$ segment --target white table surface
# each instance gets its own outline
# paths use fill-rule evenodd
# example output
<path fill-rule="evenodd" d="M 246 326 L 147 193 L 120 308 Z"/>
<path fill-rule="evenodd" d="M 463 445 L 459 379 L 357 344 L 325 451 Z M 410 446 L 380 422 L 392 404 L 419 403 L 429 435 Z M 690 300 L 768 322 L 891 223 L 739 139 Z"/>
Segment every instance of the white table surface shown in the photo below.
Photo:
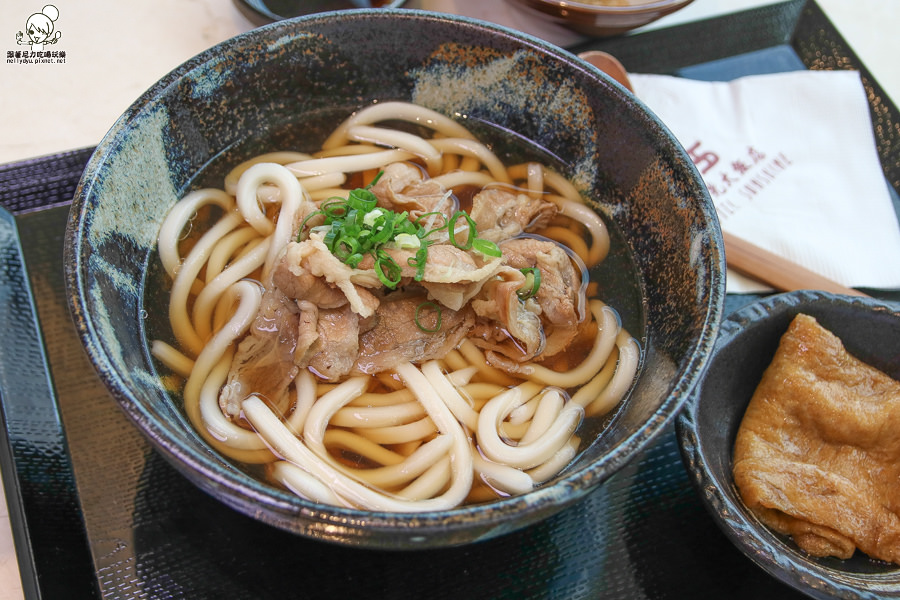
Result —
<path fill-rule="evenodd" d="M 96 145 L 121 113 L 153 83 L 193 55 L 254 26 L 227 0 L 52 0 L 60 14 L 54 26 L 62 35 L 58 43 L 45 49 L 66 51 L 65 63 L 39 64 L 0 63 L 0 164 Z M 900 22 L 900 0 L 817 0 L 833 23 L 895 103 L 900 103 L 900 69 L 896 65 L 900 44 L 897 26 Z M 533 34 L 563 46 L 580 38 L 561 27 L 549 26 L 499 0 L 411 0 L 406 6 L 466 15 L 500 23 Z M 0 600 L 17 600 L 24 597 L 5 502 L 0 501 Z M 647 27 L 658 28 L 774 3 L 770 0 L 697 0 L 686 8 Z M 30 48 L 16 45 L 16 32 L 23 31 L 29 15 L 42 9 L 44 1 L 0 2 L 0 50 L 12 51 Z"/>

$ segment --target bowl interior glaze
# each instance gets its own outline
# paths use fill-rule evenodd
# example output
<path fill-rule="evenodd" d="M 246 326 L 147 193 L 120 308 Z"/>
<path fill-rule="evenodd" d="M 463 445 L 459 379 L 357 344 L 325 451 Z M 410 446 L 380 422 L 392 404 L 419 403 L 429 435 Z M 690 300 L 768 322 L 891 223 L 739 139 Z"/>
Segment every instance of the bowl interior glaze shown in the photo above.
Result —
<path fill-rule="evenodd" d="M 134 423 L 169 461 L 194 483 L 233 508 L 278 527 L 318 539 L 378 548 L 405 548 L 461 544 L 499 535 L 545 518 L 576 501 L 619 469 L 671 420 L 704 369 L 721 313 L 724 295 L 724 261 L 720 231 L 709 196 L 688 156 L 658 119 L 609 78 L 563 50 L 509 30 L 463 18 L 417 11 L 381 9 L 329 13 L 275 23 L 229 40 L 180 66 L 137 100 L 113 127 L 92 156 L 76 193 L 66 237 L 66 276 L 72 313 L 84 345 L 102 380 Z M 602 426 L 603 432 L 561 476 L 526 495 L 443 512 L 397 515 L 317 505 L 256 481 L 215 453 L 191 430 L 181 412 L 179 397 L 166 391 L 148 351 L 148 339 L 167 335 L 166 302 L 155 253 L 156 233 L 169 207 L 189 190 L 206 185 L 220 186 L 225 170 L 246 158 L 273 149 L 315 149 L 336 120 L 365 105 L 384 100 L 410 100 L 459 119 L 474 130 L 496 133 L 496 152 L 522 152 L 521 138 L 529 141 L 524 154 L 545 157 L 573 182 L 610 225 L 615 250 L 603 266 L 602 294 L 643 346 L 643 369 L 623 407 Z"/>
<path fill-rule="evenodd" d="M 735 545 L 757 564 L 783 582 L 817 598 L 855 598 L 900 597 L 900 567 L 869 559 L 859 552 L 848 560 L 810 557 L 788 537 L 775 533 L 760 522 L 743 503 L 732 477 L 732 453 L 737 431 L 751 397 L 791 321 L 799 312 L 811 315 L 824 327 L 839 337 L 849 353 L 900 381 L 900 306 L 869 298 L 842 296 L 816 291 L 799 291 L 770 296 L 736 311 L 723 321 L 707 372 L 676 421 L 682 457 L 702 500 L 718 525 Z"/>

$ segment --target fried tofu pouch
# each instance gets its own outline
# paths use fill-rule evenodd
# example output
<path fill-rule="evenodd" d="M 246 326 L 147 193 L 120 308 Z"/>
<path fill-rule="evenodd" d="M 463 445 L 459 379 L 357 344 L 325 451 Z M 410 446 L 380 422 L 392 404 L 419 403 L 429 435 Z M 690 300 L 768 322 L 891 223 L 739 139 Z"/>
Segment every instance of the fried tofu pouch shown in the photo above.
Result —
<path fill-rule="evenodd" d="M 734 451 L 733 477 L 745 504 L 770 528 L 793 537 L 797 544 L 812 555 L 849 558 L 857 548 L 874 558 L 900 564 L 900 383 L 847 353 L 839 338 L 818 324 L 814 318 L 801 314 L 793 320 L 753 396 L 738 431 Z"/>

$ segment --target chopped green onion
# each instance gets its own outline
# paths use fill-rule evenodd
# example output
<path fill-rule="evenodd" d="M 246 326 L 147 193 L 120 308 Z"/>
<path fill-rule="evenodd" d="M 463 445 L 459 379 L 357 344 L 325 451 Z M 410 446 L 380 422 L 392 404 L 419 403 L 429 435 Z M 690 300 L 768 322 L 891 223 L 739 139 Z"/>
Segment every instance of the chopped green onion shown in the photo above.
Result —
<path fill-rule="evenodd" d="M 421 245 L 420 239 L 416 235 L 408 233 L 399 233 L 394 238 L 394 242 L 398 248 L 405 249 L 418 249 Z"/>
<path fill-rule="evenodd" d="M 297 240 L 299 243 L 302 239 L 302 234 L 309 220 L 314 217 L 320 215 L 325 214 L 320 210 L 316 210 L 307 215 L 301 223 L 298 231 Z M 313 228 L 314 231 L 318 228 Z M 326 227 L 325 225 L 320 227 Z"/>
<path fill-rule="evenodd" d="M 384 173 L 384 170 L 380 170 L 376 175 L 374 179 L 367 185 L 365 189 L 370 189 L 375 185 L 376 185 Z"/>
<path fill-rule="evenodd" d="M 468 214 L 463 211 L 456 211 L 451 217 L 448 222 L 449 236 L 450 242 L 455 246 L 463 250 L 470 250 L 477 235 L 477 230 L 475 222 Z M 460 217 L 466 220 L 468 227 L 466 242 L 461 245 L 457 242 L 455 229 L 456 223 Z"/>
<path fill-rule="evenodd" d="M 384 211 L 379 208 L 374 208 L 365 214 L 363 220 L 363 224 L 369 227 L 369 228 L 373 228 L 378 218 L 384 215 Z"/>
<path fill-rule="evenodd" d="M 415 224 L 420 228 L 417 231 L 417 235 L 424 238 L 436 232 L 444 230 L 448 227 L 447 219 L 443 213 L 439 211 L 434 211 L 430 212 L 424 213 L 415 220 Z M 440 216 L 443 225 L 427 231 L 422 224 L 426 218 L 435 215 Z"/>
<path fill-rule="evenodd" d="M 421 246 L 414 257 L 410 257 L 407 262 L 410 266 L 414 266 L 417 270 L 413 280 L 420 281 L 424 278 L 424 271 L 426 266 L 427 260 L 428 246 L 432 243 L 424 239 Z"/>
<path fill-rule="evenodd" d="M 374 193 L 367 189 L 358 188 L 351 191 L 348 196 L 347 204 L 350 208 L 366 212 L 373 210 L 377 204 L 377 198 Z"/>
<path fill-rule="evenodd" d="M 326 218 L 331 219 L 341 218 L 347 213 L 347 206 L 346 202 L 339 198 L 331 199 L 321 205 L 320 211 L 326 215 Z"/>
<path fill-rule="evenodd" d="M 379 251 L 376 255 L 374 267 L 376 274 L 381 282 L 387 287 L 392 289 L 400 283 L 401 277 L 401 270 L 399 266 L 391 257 L 382 251 Z"/>
<path fill-rule="evenodd" d="M 473 242 L 472 247 L 475 250 L 487 256 L 494 257 L 498 257 L 502 256 L 502 252 L 497 244 L 491 241 L 480 238 L 476 238 Z"/>
<path fill-rule="evenodd" d="M 518 297 L 523 301 L 531 298 L 537 295 L 539 289 L 541 284 L 541 271 L 536 268 L 524 268 L 520 270 L 525 276 L 525 283 L 517 292 Z"/>
<path fill-rule="evenodd" d="M 434 302 L 427 301 L 418 305 L 415 312 L 415 323 L 423 332 L 432 333 L 439 331 L 441 326 L 442 318 L 442 311 L 441 306 Z M 420 313 L 423 308 L 432 308 L 436 314 L 436 325 L 432 328 L 428 328 L 423 325 L 420 319 Z"/>
<path fill-rule="evenodd" d="M 356 253 L 349 256 L 344 262 L 352 268 L 356 268 L 363 259 L 364 255 L 360 253 Z"/>

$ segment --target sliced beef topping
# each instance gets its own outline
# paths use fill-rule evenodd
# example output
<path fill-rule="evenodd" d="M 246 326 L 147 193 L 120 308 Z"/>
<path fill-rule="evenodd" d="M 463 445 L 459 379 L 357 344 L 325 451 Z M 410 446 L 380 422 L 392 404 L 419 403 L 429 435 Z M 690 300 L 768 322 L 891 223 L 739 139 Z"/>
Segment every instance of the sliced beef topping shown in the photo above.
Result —
<path fill-rule="evenodd" d="M 445 307 L 441 309 L 440 327 L 435 331 L 426 331 L 436 324 L 431 306 L 424 306 L 419 312 L 417 325 L 417 309 L 428 300 L 423 296 L 402 297 L 394 300 L 389 295 L 376 310 L 374 326 L 360 336 L 359 354 L 355 370 L 360 373 L 372 374 L 392 369 L 403 362 L 409 361 L 418 363 L 443 356 L 460 343 L 474 324 L 474 315 L 468 307 L 458 312 Z"/>
<path fill-rule="evenodd" d="M 309 357 L 308 366 L 322 379 L 329 381 L 337 381 L 349 373 L 356 363 L 359 350 L 359 317 L 347 306 L 338 309 L 318 310 L 317 339 L 308 352 Z"/>
<path fill-rule="evenodd" d="M 499 243 L 499 242 L 519 235 L 524 232 L 546 227 L 557 213 L 557 208 L 555 204 L 520 193 L 516 193 L 502 188 L 489 188 L 480 192 L 474 196 L 470 215 L 476 223 L 479 237 Z"/>
<path fill-rule="evenodd" d="M 219 403 L 225 414 L 235 417 L 240 413 L 240 403 L 252 392 L 262 395 L 281 410 L 286 409 L 290 401 L 288 389 L 298 371 L 293 359 L 298 337 L 299 311 L 296 303 L 274 287 L 264 293 L 258 314 L 247 335 L 239 344 L 226 383 L 220 392 Z"/>
<path fill-rule="evenodd" d="M 426 213 L 439 212 L 447 219 L 456 211 L 456 202 L 438 182 L 424 179 L 422 171 L 416 166 L 406 163 L 394 163 L 387 166 L 378 182 L 372 187 L 372 191 L 378 199 L 378 205 L 398 213 L 407 211 L 414 220 Z"/>

